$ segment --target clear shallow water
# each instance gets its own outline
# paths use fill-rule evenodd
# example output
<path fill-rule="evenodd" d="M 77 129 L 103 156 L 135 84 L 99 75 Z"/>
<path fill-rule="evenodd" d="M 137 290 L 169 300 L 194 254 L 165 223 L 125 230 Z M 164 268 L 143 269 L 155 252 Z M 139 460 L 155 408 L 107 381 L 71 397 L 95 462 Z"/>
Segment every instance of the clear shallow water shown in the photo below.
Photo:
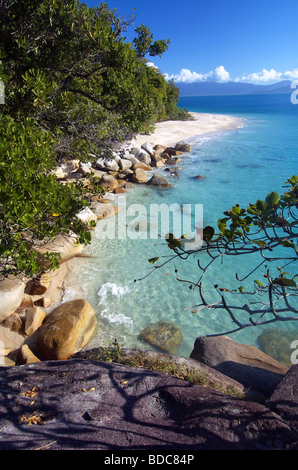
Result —
<path fill-rule="evenodd" d="M 173 184 L 173 189 L 159 190 L 141 185 L 126 195 L 127 207 L 138 202 L 147 208 L 147 215 L 150 216 L 150 204 L 197 204 L 204 204 L 204 225 L 214 225 L 223 212 L 238 203 L 244 207 L 260 198 L 264 198 L 272 190 L 282 193 L 284 180 L 298 172 L 297 162 L 298 156 L 298 106 L 292 105 L 288 95 L 267 95 L 246 97 L 185 97 L 180 100 L 180 106 L 195 112 L 230 114 L 246 118 L 244 126 L 238 129 L 200 138 L 193 146 L 193 153 L 184 155 L 180 164 L 179 177 L 172 177 L 163 169 L 156 170 Z M 99 326 L 97 334 L 88 347 L 104 345 L 115 338 L 127 348 L 152 349 L 137 337 L 145 326 L 158 321 L 171 321 L 178 325 L 183 335 L 183 342 L 177 354 L 189 356 L 197 336 L 224 332 L 234 327 L 224 311 L 204 310 L 193 313 L 194 307 L 199 301 L 198 293 L 187 285 L 176 280 L 175 267 L 180 278 L 192 280 L 199 278 L 197 259 L 170 263 L 139 282 L 133 282 L 146 275 L 152 267 L 148 261 L 152 257 L 170 254 L 169 249 L 159 240 L 150 240 L 147 231 L 143 232 L 144 239 L 100 239 L 100 225 L 95 231 L 92 243 L 85 251 L 91 258 L 72 260 L 69 281 L 70 287 L 63 301 L 83 297 L 91 303 L 96 310 Z M 235 285 L 235 269 L 243 276 L 248 273 L 253 265 L 251 256 L 239 259 L 227 259 L 222 266 L 212 266 L 208 275 L 207 295 L 213 300 L 213 282 L 228 288 Z M 237 341 L 258 346 L 258 337 L 264 329 L 275 327 L 298 331 L 298 321 L 257 328 L 249 328 L 230 336 Z M 206 179 L 200 180 L 192 178 L 198 174 L 204 175 Z M 126 221 L 136 218 L 137 213 Z"/>

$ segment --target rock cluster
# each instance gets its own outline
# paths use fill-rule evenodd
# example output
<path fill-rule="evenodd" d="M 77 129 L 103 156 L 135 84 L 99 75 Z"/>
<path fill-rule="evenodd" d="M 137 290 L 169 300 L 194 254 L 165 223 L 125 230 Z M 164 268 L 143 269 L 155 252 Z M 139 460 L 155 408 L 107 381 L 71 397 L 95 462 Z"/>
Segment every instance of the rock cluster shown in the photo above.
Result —
<path fill-rule="evenodd" d="M 105 189 L 113 192 L 117 194 L 122 192 L 129 187 L 129 183 L 140 184 L 146 183 L 161 187 L 171 187 L 171 184 L 167 182 L 165 178 L 159 177 L 148 178 L 147 173 L 151 171 L 155 168 L 167 167 L 175 165 L 181 161 L 181 155 L 192 151 L 191 145 L 184 141 L 180 141 L 173 147 L 168 147 L 158 144 L 154 146 L 148 142 L 143 144 L 140 148 L 129 145 L 125 148 L 113 153 L 113 158 L 108 159 L 103 157 L 99 158 L 93 163 L 85 163 L 75 160 L 60 165 L 54 172 L 57 178 L 62 181 L 77 181 L 89 177 L 92 172 L 98 179 L 99 185 Z"/>
<path fill-rule="evenodd" d="M 149 143 L 143 144 L 141 148 L 135 147 L 131 144 L 113 153 L 113 159 L 99 158 L 93 163 L 84 163 L 78 160 L 72 160 L 60 164 L 53 172 L 61 183 L 81 181 L 87 187 L 90 183 L 90 174 L 97 179 L 98 185 L 107 191 L 117 194 L 125 192 L 136 184 L 146 184 L 160 188 L 170 188 L 171 184 L 159 174 L 154 174 L 149 179 L 147 175 L 153 172 L 154 168 L 162 167 L 169 168 L 183 153 L 192 151 L 191 146 L 183 141 L 176 144 L 175 148 L 170 148 L 160 145 L 153 146 Z M 7 365 L 13 365 L 17 356 L 19 362 L 32 362 L 35 356 L 33 353 L 29 355 L 28 337 L 33 335 L 40 327 L 46 316 L 51 313 L 52 300 L 49 291 L 54 273 L 47 270 L 48 266 L 44 264 L 44 270 L 38 276 L 33 279 L 23 281 L 12 277 L 0 282 L 0 344 L 5 343 L 0 352 L 0 360 Z M 79 244 L 75 236 L 61 235 L 51 242 L 36 244 L 35 248 L 38 253 L 52 252 L 60 254 L 62 264 L 73 257 L 82 255 L 83 246 Z M 109 199 L 90 195 L 91 205 L 76 215 L 89 229 L 101 219 L 115 216 L 119 210 Z M 65 335 L 69 334 L 67 321 L 61 322 L 56 321 L 59 328 L 65 329 Z M 43 352 L 48 359 L 53 357 L 47 354 L 44 347 Z M 65 356 L 61 353 L 60 359 Z M 40 360 L 36 356 L 36 361 Z"/>

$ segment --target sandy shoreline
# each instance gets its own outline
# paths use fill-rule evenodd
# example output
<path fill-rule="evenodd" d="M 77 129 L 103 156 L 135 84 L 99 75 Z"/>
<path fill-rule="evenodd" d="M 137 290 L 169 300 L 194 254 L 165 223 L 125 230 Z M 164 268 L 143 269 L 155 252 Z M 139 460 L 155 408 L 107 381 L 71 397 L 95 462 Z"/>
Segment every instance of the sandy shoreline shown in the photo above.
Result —
<path fill-rule="evenodd" d="M 218 115 L 206 113 L 198 113 L 190 112 L 194 120 L 186 121 L 168 121 L 160 122 L 155 125 L 155 131 L 149 135 L 137 135 L 131 142 L 134 146 L 139 147 L 146 142 L 149 142 L 154 145 L 159 144 L 167 146 L 174 146 L 178 141 L 183 140 L 187 141 L 189 143 L 193 143 L 201 136 L 227 130 L 232 130 L 242 126 L 245 121 L 242 119 L 227 115 Z"/>
<path fill-rule="evenodd" d="M 204 135 L 214 134 L 223 131 L 234 130 L 240 127 L 244 124 L 245 120 L 228 115 L 218 115 L 206 113 L 198 113 L 190 112 L 194 120 L 188 121 L 166 121 L 155 124 L 155 131 L 151 134 L 138 134 L 135 138 L 128 142 L 119 143 L 119 149 L 129 146 L 139 147 L 146 142 L 152 143 L 152 146 L 159 144 L 170 147 L 175 146 L 178 141 L 186 141 L 191 144 Z M 59 274 L 53 280 L 51 292 L 51 296 L 55 305 L 63 302 L 63 296 L 67 291 L 67 287 L 68 261 L 60 267 Z"/>

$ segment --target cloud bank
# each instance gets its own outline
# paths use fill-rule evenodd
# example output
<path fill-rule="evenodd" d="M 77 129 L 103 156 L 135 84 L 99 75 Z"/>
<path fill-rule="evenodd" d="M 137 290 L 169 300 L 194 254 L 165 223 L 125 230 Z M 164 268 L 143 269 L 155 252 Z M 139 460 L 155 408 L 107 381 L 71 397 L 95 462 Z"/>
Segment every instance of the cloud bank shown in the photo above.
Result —
<path fill-rule="evenodd" d="M 291 71 L 279 72 L 272 68 L 273 69 L 268 70 L 264 68 L 262 71 L 253 73 L 232 79 L 229 73 L 222 64 L 213 70 L 206 73 L 199 73 L 195 71 L 192 71 L 186 68 L 181 69 L 179 73 L 170 75 L 166 73 L 164 75 L 167 81 L 168 80 L 174 79 L 175 83 L 190 83 L 211 81 L 216 82 L 226 82 L 230 81 L 251 83 L 258 84 L 271 82 L 272 83 L 284 80 L 293 80 L 298 79 L 298 68 Z"/>
<path fill-rule="evenodd" d="M 285 80 L 292 80 L 298 78 L 298 69 L 294 69 L 293 71 L 279 72 L 273 69 L 268 70 L 264 69 L 260 72 L 254 73 L 244 76 L 235 79 L 235 81 L 240 81 L 244 82 L 257 83 L 269 82 Z"/>
<path fill-rule="evenodd" d="M 210 71 L 204 74 L 193 72 L 188 69 L 181 69 L 180 73 L 171 75 L 165 74 L 165 77 L 167 80 L 174 79 L 175 82 L 180 83 L 190 83 L 206 81 L 211 81 L 224 82 L 230 80 L 230 76 L 229 72 L 225 70 L 224 66 L 220 65 L 222 66 L 217 67 L 212 71 Z"/>

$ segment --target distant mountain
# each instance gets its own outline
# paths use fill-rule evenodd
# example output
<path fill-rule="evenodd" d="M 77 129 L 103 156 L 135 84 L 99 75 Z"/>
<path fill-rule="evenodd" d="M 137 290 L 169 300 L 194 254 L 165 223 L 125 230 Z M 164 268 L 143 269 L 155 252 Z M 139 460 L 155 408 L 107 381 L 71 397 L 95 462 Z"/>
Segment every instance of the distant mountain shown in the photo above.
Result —
<path fill-rule="evenodd" d="M 285 80 L 283 81 L 269 85 L 256 85 L 248 83 L 236 82 L 225 82 L 227 83 L 212 82 L 179 83 L 174 84 L 180 89 L 180 96 L 204 96 L 227 95 L 237 95 L 260 94 L 284 94 L 293 92 L 290 80 Z"/>

